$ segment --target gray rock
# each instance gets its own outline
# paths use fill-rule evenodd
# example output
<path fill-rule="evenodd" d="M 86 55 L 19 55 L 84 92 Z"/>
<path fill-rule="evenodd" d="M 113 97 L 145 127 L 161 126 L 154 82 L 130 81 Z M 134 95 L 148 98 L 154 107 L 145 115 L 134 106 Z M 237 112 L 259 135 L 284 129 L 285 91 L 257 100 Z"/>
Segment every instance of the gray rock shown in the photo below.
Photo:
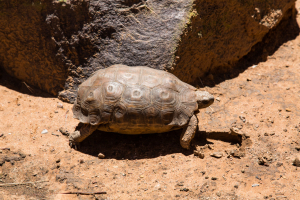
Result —
<path fill-rule="evenodd" d="M 49 130 L 45 129 L 40 133 L 43 134 L 47 134 L 49 132 L 47 131 Z"/>
<path fill-rule="evenodd" d="M 215 152 L 211 154 L 211 156 L 217 158 L 221 158 L 223 155 L 223 153 L 221 152 Z"/>

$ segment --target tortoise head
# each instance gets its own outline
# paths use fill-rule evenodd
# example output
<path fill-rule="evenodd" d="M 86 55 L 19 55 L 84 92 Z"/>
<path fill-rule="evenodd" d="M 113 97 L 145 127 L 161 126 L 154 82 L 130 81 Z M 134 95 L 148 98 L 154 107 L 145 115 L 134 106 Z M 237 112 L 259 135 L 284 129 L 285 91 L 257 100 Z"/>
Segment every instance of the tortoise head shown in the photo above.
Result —
<path fill-rule="evenodd" d="M 198 104 L 198 109 L 200 109 L 208 107 L 214 102 L 214 96 L 209 93 L 205 91 L 203 91 L 197 90 L 196 93 L 196 100 Z"/>
<path fill-rule="evenodd" d="M 100 92 L 95 89 L 90 87 L 86 87 L 82 86 L 83 87 L 80 87 L 77 94 L 77 98 L 75 102 L 72 111 L 73 109 L 73 117 L 80 120 L 83 123 L 89 123 L 93 125 L 97 125 L 99 123 L 100 119 L 100 108 L 99 93 Z"/>

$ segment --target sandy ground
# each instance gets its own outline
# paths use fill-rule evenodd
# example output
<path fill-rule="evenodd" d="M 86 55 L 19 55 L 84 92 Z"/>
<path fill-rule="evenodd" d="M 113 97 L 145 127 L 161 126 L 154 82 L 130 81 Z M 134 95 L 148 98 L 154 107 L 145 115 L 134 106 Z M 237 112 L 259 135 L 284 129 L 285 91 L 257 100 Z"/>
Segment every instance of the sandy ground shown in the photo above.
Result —
<path fill-rule="evenodd" d="M 300 178 L 299 169 L 300 163 L 294 162 L 297 156 L 300 160 L 300 102 L 300 36 L 284 44 L 266 61 L 250 67 L 237 77 L 223 82 L 212 88 L 204 88 L 217 98 L 211 108 L 204 109 L 198 114 L 199 122 L 199 133 L 193 140 L 191 150 L 182 149 L 179 143 L 180 131 L 167 133 L 136 136 L 96 132 L 82 143 L 80 150 L 71 149 L 68 144 L 68 137 L 58 130 L 62 127 L 72 133 L 79 122 L 72 118 L 72 106 L 15 80 L 10 80 L 2 74 L 0 89 L 0 199 L 296 199 L 300 199 Z M 90 194 L 61 194 L 65 192 L 81 192 Z M 104 154 L 105 158 L 99 160 L 98 153 Z M 106 192 L 106 194 L 91 194 L 97 192 Z"/>

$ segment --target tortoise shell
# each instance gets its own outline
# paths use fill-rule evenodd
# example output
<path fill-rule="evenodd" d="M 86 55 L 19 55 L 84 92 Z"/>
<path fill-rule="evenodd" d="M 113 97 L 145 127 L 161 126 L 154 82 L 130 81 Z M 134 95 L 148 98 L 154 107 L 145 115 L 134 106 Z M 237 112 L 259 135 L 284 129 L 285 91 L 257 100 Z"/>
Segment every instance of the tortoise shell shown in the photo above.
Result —
<path fill-rule="evenodd" d="M 98 71 L 79 86 L 76 102 L 73 107 L 74 118 L 78 119 L 83 123 L 94 125 L 99 125 L 98 129 L 109 132 L 116 132 L 126 134 L 140 134 L 165 132 L 176 129 L 180 129 L 187 124 L 190 118 L 198 108 L 195 94 L 196 88 L 188 84 L 183 82 L 173 75 L 164 71 L 141 66 L 135 67 L 130 67 L 123 65 L 115 65 Z"/>

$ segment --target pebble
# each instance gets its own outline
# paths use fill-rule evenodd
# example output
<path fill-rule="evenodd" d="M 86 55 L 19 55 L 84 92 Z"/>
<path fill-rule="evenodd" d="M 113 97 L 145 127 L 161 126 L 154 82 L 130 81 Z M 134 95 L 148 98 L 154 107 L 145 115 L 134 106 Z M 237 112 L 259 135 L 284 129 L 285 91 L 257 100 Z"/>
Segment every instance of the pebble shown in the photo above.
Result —
<path fill-rule="evenodd" d="M 246 120 L 244 116 L 239 116 L 240 120 L 243 120 L 241 121 L 246 122 Z"/>
<path fill-rule="evenodd" d="M 286 108 L 286 112 L 291 112 L 292 110 L 290 108 Z"/>
<path fill-rule="evenodd" d="M 49 130 L 45 129 L 40 133 L 43 134 L 47 134 L 49 132 L 47 131 Z"/>
<path fill-rule="evenodd" d="M 217 180 L 219 178 L 215 177 L 211 177 L 211 180 Z"/>
<path fill-rule="evenodd" d="M 253 184 L 252 187 L 256 187 L 260 185 L 258 184 Z"/>
<path fill-rule="evenodd" d="M 300 162 L 299 158 L 295 158 L 294 162 L 293 160 L 293 165 L 297 167 L 300 167 Z"/>
<path fill-rule="evenodd" d="M 183 188 L 179 190 L 182 191 L 188 192 L 190 190 L 187 188 Z"/>
<path fill-rule="evenodd" d="M 194 155 L 197 156 L 202 159 L 205 157 L 204 153 L 196 150 L 194 150 Z"/>
<path fill-rule="evenodd" d="M 217 158 L 221 158 L 223 155 L 223 153 L 221 152 L 213 152 L 215 153 L 211 154 L 211 156 Z"/>
<path fill-rule="evenodd" d="M 101 153 L 99 153 L 98 156 L 98 158 L 102 159 L 105 158 L 105 155 Z"/>
<path fill-rule="evenodd" d="M 69 136 L 69 133 L 67 129 L 63 127 L 60 127 L 59 130 L 63 135 Z"/>
<path fill-rule="evenodd" d="M 63 108 L 63 104 L 62 103 L 58 103 L 57 108 Z"/>
<path fill-rule="evenodd" d="M 296 146 L 295 149 L 298 151 L 300 151 L 300 146 Z"/>

